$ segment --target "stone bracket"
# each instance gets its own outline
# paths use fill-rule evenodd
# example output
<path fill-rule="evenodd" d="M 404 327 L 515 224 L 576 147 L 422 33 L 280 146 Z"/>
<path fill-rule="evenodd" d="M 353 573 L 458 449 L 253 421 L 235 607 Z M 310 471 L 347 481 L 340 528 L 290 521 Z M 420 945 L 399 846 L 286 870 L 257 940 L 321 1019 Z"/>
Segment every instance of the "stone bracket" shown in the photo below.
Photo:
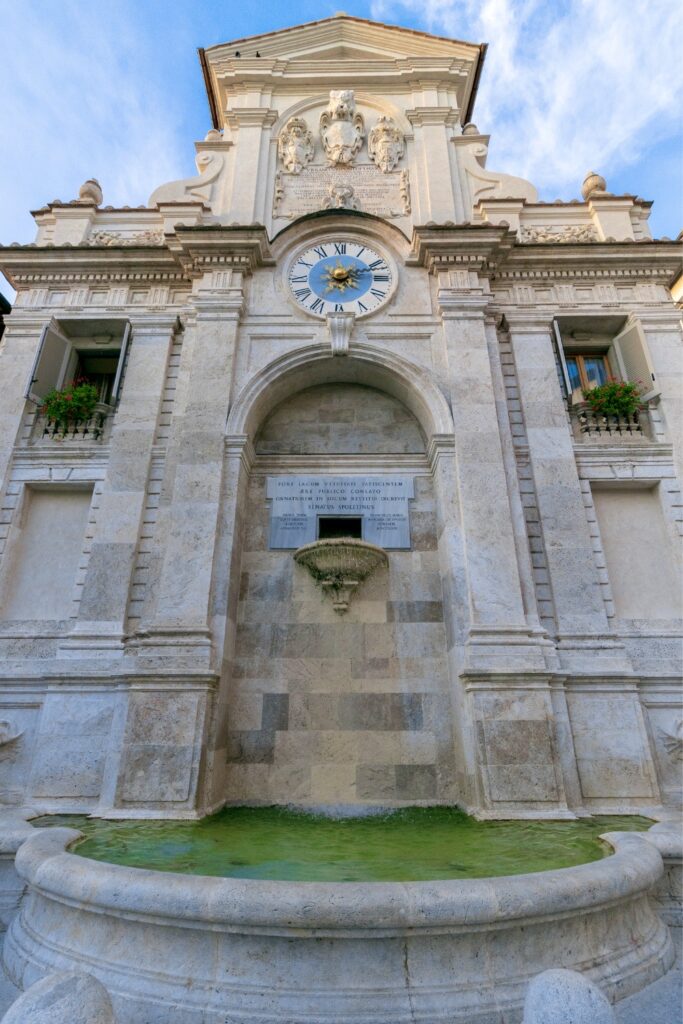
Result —
<path fill-rule="evenodd" d="M 327 323 L 331 344 L 332 356 L 348 356 L 350 339 L 355 323 L 355 314 L 348 312 L 342 312 L 340 313 L 327 313 Z"/>

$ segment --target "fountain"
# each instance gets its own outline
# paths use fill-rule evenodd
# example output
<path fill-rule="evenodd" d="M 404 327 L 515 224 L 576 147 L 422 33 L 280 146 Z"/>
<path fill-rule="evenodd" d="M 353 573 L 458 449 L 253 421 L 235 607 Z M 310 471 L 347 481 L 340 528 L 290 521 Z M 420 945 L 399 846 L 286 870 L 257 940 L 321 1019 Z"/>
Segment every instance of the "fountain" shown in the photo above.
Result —
<path fill-rule="evenodd" d="M 449 808 L 408 809 L 386 817 L 332 821 L 277 808 L 233 808 L 200 823 L 78 821 L 82 831 L 61 826 L 37 829 L 19 850 L 15 866 L 30 892 L 9 930 L 4 949 L 5 965 L 14 983 L 24 989 L 52 970 L 86 970 L 107 986 L 120 1024 L 355 1024 L 456 1024 L 519 1022 L 528 981 L 535 973 L 561 965 L 586 973 L 612 999 L 624 997 L 663 974 L 674 960 L 671 939 L 647 895 L 662 877 L 662 859 L 654 843 L 633 832 L 610 832 L 598 842 L 597 831 L 610 825 L 644 828 L 645 820 L 604 819 L 591 822 L 476 822 Z M 299 832 L 297 849 L 291 850 L 292 832 Z M 491 837 L 488 850 L 480 844 L 487 831 Z M 491 867 L 511 872 L 493 878 Z"/>
<path fill-rule="evenodd" d="M 388 559 L 385 551 L 377 546 L 352 537 L 335 537 L 317 541 L 300 547 L 294 554 L 294 558 L 297 563 L 306 567 L 313 578 L 321 585 L 323 592 L 331 594 L 335 611 L 342 614 L 348 609 L 350 599 L 358 586 L 378 568 L 388 566 Z"/>

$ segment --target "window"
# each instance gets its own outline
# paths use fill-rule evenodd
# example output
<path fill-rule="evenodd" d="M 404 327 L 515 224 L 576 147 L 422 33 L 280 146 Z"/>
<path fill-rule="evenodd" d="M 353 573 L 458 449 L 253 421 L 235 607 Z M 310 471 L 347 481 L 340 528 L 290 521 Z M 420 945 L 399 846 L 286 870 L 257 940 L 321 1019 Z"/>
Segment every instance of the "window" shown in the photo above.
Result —
<path fill-rule="evenodd" d="M 573 404 L 583 401 L 583 391 L 591 389 L 607 382 L 611 375 L 609 363 L 607 357 L 603 355 L 595 355 L 584 353 L 577 353 L 573 355 L 566 355 L 566 364 L 571 390 L 571 400 Z"/>
<path fill-rule="evenodd" d="M 67 386 L 77 377 L 85 377 L 97 385 L 100 392 L 100 402 L 114 406 L 119 396 L 129 336 L 129 322 L 124 320 L 93 320 L 89 319 L 57 320 L 53 319 L 44 327 L 25 397 L 41 405 L 49 392 Z"/>
<path fill-rule="evenodd" d="M 345 537 L 349 537 L 362 539 L 362 517 L 356 517 L 346 516 L 332 517 L 322 516 L 318 518 L 318 540 Z"/>
<path fill-rule="evenodd" d="M 583 403 L 583 389 L 589 390 L 611 379 L 641 383 L 642 396 L 645 400 L 655 397 L 658 393 L 645 335 L 639 322 L 622 316 L 561 316 L 554 319 L 554 335 L 559 372 L 565 393 L 572 404 Z"/>

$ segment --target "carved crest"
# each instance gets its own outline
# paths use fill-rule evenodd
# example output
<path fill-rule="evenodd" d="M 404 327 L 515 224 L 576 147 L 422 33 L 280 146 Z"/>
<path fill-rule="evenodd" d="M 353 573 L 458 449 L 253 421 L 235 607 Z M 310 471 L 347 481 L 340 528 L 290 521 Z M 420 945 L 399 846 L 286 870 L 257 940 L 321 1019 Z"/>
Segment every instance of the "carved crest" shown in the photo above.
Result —
<path fill-rule="evenodd" d="M 370 132 L 368 138 L 368 152 L 371 160 L 385 173 L 392 171 L 396 166 L 405 153 L 405 142 L 403 134 L 391 118 L 382 115 Z"/>
<path fill-rule="evenodd" d="M 278 155 L 285 169 L 294 174 L 299 174 L 305 165 L 313 159 L 314 153 L 314 146 L 312 134 L 307 125 L 306 121 L 297 117 L 291 117 L 281 132 L 278 139 Z"/>
<path fill-rule="evenodd" d="M 333 166 L 350 165 L 361 147 L 365 135 L 363 116 L 356 112 L 353 90 L 336 91 L 332 89 L 327 110 L 321 115 L 320 122 L 321 139 L 328 163 Z"/>
<path fill-rule="evenodd" d="M 328 195 L 323 204 L 323 209 L 341 209 L 358 210 L 360 205 L 354 196 L 354 191 L 353 187 L 346 185 L 331 185 L 328 190 Z"/>

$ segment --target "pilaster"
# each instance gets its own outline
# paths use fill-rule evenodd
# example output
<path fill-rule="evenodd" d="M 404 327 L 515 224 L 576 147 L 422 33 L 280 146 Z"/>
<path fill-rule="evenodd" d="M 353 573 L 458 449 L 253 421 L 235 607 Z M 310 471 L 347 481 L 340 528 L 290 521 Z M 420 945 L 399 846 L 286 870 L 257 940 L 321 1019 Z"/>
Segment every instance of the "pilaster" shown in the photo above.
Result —
<path fill-rule="evenodd" d="M 414 140 L 419 188 L 419 213 L 423 221 L 440 223 L 465 220 L 463 198 L 454 187 L 458 180 L 451 163 L 450 141 L 454 127 L 458 122 L 458 112 L 451 107 L 431 106 L 417 106 L 406 111 L 406 117 L 415 130 Z"/>
<path fill-rule="evenodd" d="M 260 228 L 178 229 L 175 244 L 178 258 L 194 280 L 180 372 L 185 376 L 184 400 L 176 411 L 168 454 L 163 500 L 166 510 L 160 543 L 164 552 L 151 621 L 143 622 L 137 638 L 140 657 L 167 656 L 174 648 L 193 653 L 199 667 L 216 669 L 212 656 L 211 597 L 215 584 L 214 569 L 224 467 L 224 433 L 232 389 L 238 328 L 244 302 L 245 277 L 255 266 L 271 261 L 264 230 Z"/>
<path fill-rule="evenodd" d="M 263 198 L 259 187 L 267 178 L 267 163 L 270 144 L 270 130 L 277 120 L 278 112 L 265 107 L 250 106 L 229 109 L 225 114 L 226 124 L 233 134 L 235 147 L 238 147 L 239 157 L 235 157 L 233 172 L 232 191 L 229 204 L 231 218 L 239 223 L 248 224 L 261 221 L 264 216 Z"/>
<path fill-rule="evenodd" d="M 60 656 L 65 657 L 122 654 L 126 611 L 131 579 L 145 504 L 155 435 L 162 398 L 166 366 L 173 336 L 178 324 L 174 314 L 162 314 L 133 322 L 125 383 L 112 430 L 107 467 L 77 619 L 70 633 L 60 645 Z"/>
<path fill-rule="evenodd" d="M 17 438 L 26 409 L 26 390 L 40 340 L 42 329 L 49 318 L 45 315 L 27 315 L 20 310 L 15 309 L 7 323 L 2 342 L 0 384 L 0 493 L 7 484 L 7 476 Z"/>
<path fill-rule="evenodd" d="M 479 228 L 435 228 L 416 229 L 413 245 L 414 260 L 427 266 L 437 278 L 439 310 L 442 318 L 449 388 L 454 423 L 456 475 L 460 522 L 453 527 L 462 531 L 468 594 L 468 616 L 466 650 L 462 672 L 501 671 L 543 671 L 546 666 L 537 619 L 530 623 L 526 615 L 509 488 L 517 485 L 506 472 L 488 333 L 492 325 L 488 312 L 490 297 L 487 268 L 509 243 L 507 227 L 483 226 Z"/>
<path fill-rule="evenodd" d="M 517 372 L 517 380 L 528 442 L 529 454 L 543 534 L 557 622 L 558 648 L 562 664 L 567 670 L 588 673 L 596 671 L 598 662 L 603 672 L 630 672 L 630 663 L 621 644 L 610 634 L 582 498 L 571 433 L 560 388 L 551 336 L 552 325 L 542 316 L 506 311 Z"/>

